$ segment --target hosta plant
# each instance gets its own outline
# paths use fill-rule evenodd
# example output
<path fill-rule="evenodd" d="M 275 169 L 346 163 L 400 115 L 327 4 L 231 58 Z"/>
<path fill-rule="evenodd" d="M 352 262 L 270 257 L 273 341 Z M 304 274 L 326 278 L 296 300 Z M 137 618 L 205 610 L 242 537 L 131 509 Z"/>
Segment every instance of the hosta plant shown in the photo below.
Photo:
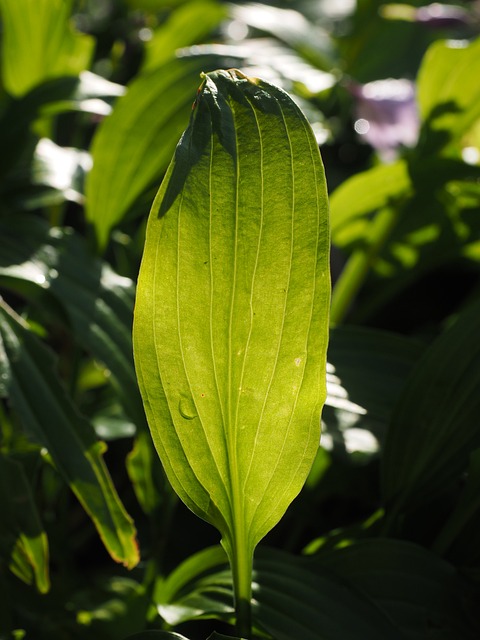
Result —
<path fill-rule="evenodd" d="M 238 634 L 249 638 L 253 549 L 281 517 L 304 483 L 320 443 L 320 412 L 324 402 L 330 281 L 327 195 L 323 167 L 315 138 L 306 119 L 287 93 L 264 81 L 248 78 L 236 70 L 205 73 L 194 104 L 190 124 L 181 139 L 151 211 L 137 290 L 134 329 L 134 348 L 136 369 L 153 440 L 173 488 L 192 511 L 218 528 L 232 569 Z"/>

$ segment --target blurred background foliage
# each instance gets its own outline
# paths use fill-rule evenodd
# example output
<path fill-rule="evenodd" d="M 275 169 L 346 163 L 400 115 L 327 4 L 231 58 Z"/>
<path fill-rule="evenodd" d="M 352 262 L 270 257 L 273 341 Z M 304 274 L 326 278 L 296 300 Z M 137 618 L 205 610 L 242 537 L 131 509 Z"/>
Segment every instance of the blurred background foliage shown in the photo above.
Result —
<path fill-rule="evenodd" d="M 214 628 L 227 634 L 232 617 L 231 583 L 215 533 L 176 502 L 151 444 L 134 373 L 130 337 L 135 286 L 149 208 L 191 110 L 201 71 L 234 67 L 272 81 L 287 90 L 307 114 L 321 148 L 331 195 L 333 300 L 327 403 L 324 411 L 322 445 L 304 491 L 256 555 L 254 622 L 257 635 L 282 640 L 385 638 L 455 640 L 479 638 L 480 522 L 480 10 L 479 2 L 394 4 L 378 0 L 309 0 L 231 3 L 207 0 L 1 0 L 0 137 L 0 639 L 120 639 L 149 630 L 173 630 L 203 640 Z"/>

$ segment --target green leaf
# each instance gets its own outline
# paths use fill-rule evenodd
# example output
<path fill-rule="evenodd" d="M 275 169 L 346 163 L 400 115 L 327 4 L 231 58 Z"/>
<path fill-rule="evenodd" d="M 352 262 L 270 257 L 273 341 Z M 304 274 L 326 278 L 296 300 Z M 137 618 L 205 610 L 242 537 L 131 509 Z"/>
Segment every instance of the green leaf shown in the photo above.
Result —
<path fill-rule="evenodd" d="M 477 449 L 471 453 L 469 466 L 467 472 L 465 484 L 457 501 L 453 510 L 438 535 L 434 543 L 433 548 L 436 552 L 441 554 L 445 553 L 474 517 L 480 515 L 480 449 Z"/>
<path fill-rule="evenodd" d="M 233 613 L 233 598 L 231 573 L 227 567 L 227 557 L 223 548 L 219 546 L 206 548 L 183 561 L 166 579 L 157 580 L 153 597 L 159 613 L 168 624 L 175 625 L 200 617 L 221 617 L 229 619 Z"/>
<path fill-rule="evenodd" d="M 134 296 L 134 284 L 130 279 L 118 276 L 107 264 L 92 257 L 81 238 L 70 229 L 50 228 L 46 222 L 35 216 L 18 216 L 3 219 L 0 223 L 2 242 L 0 249 L 0 279 L 4 285 L 18 291 L 21 284 L 34 287 L 37 293 L 51 294 L 65 309 L 78 343 L 92 353 L 96 359 L 104 363 L 111 372 L 113 381 L 119 391 L 118 398 L 138 428 L 146 422 L 133 366 L 131 330 Z M 23 233 L 28 227 L 28 234 Z"/>
<path fill-rule="evenodd" d="M 151 70 L 168 61 L 180 47 L 186 47 L 202 40 L 226 17 L 225 7 L 213 0 L 193 0 L 176 9 L 169 17 L 167 21 L 154 31 L 152 39 L 146 43 L 144 64 L 142 71 Z"/>
<path fill-rule="evenodd" d="M 35 582 L 37 589 L 42 593 L 46 593 L 50 588 L 48 565 L 48 540 L 41 524 L 30 486 L 25 473 L 20 463 L 9 457 L 0 453 L 0 508 L 2 515 L 0 522 L 0 551 L 12 571 L 25 582 L 29 584 Z M 0 358 L 4 358 L 0 346 Z"/>
<path fill-rule="evenodd" d="M 328 354 L 327 377 L 327 397 L 322 417 L 325 428 L 322 433 L 322 445 L 338 453 L 352 453 L 363 461 L 366 457 L 376 453 L 383 443 L 395 405 L 409 374 L 422 351 L 422 345 L 410 338 L 382 331 L 349 326 L 336 328 L 331 331 Z"/>
<path fill-rule="evenodd" d="M 110 229 L 120 222 L 139 197 L 149 188 L 158 183 L 167 167 L 179 137 L 187 123 L 198 76 L 201 70 L 214 68 L 216 57 L 202 57 L 186 60 L 174 60 L 148 73 L 139 75 L 129 86 L 126 95 L 117 102 L 111 115 L 102 122 L 94 138 L 92 146 L 93 167 L 86 181 L 86 215 L 95 228 L 100 247 L 106 246 Z"/>
<path fill-rule="evenodd" d="M 260 80 L 252 80 L 235 71 L 220 71 L 205 75 L 189 127 L 181 140 L 150 215 L 137 293 L 134 327 L 134 351 L 138 378 L 153 438 L 173 488 L 191 509 L 219 529 L 234 570 L 234 580 L 241 576 L 242 597 L 248 599 L 249 581 L 247 573 L 255 545 L 276 524 L 303 485 L 317 451 L 320 434 L 320 413 L 325 397 L 325 377 L 329 297 L 329 242 L 325 177 L 315 138 L 302 113 L 286 93 Z"/>
<path fill-rule="evenodd" d="M 2 65 L 4 86 L 11 95 L 20 96 L 45 80 L 60 76 L 77 75 L 89 66 L 94 44 L 93 37 L 77 33 L 71 28 L 70 19 L 72 0 L 37 0 L 33 6 L 31 0 L 0 0 L 0 7 L 3 23 L 2 46 Z"/>
<path fill-rule="evenodd" d="M 377 538 L 358 542 L 349 546 L 321 553 L 313 560 L 314 564 L 334 572 L 349 583 L 354 588 L 362 591 L 392 620 L 408 640 L 423 640 L 427 638 L 438 638 L 444 640 L 473 640 L 478 637 L 478 618 L 474 593 L 468 589 L 468 585 L 451 565 L 426 549 L 406 541 Z"/>
<path fill-rule="evenodd" d="M 334 574 L 329 568 L 325 569 L 314 559 L 301 558 L 270 548 L 260 548 L 256 555 L 254 565 L 254 590 L 253 613 L 254 627 L 268 632 L 277 640 L 355 640 L 359 638 L 399 640 L 403 638 L 382 609 L 358 588 L 351 586 L 343 579 Z M 178 588 L 171 596 L 170 604 L 158 606 L 160 614 L 173 624 L 196 618 L 213 617 L 228 620 L 227 600 L 232 598 L 231 575 L 225 568 L 225 556 L 217 546 L 194 555 L 168 577 L 176 582 Z M 173 578 L 178 571 L 182 579 Z"/>
<path fill-rule="evenodd" d="M 0 308 L 1 359 L 4 369 L 4 395 L 8 396 L 12 406 L 17 413 L 25 429 L 42 447 L 46 448 L 56 467 L 65 479 L 93 521 L 107 549 L 113 558 L 130 568 L 138 563 L 138 550 L 135 538 L 135 529 L 116 492 L 109 475 L 102 456 L 103 444 L 97 441 L 92 426 L 78 414 L 66 395 L 55 373 L 52 355 L 3 302 Z"/>
<path fill-rule="evenodd" d="M 472 42 L 453 40 L 436 42 L 428 50 L 423 60 L 417 79 L 419 109 L 425 127 L 426 142 L 441 147 L 452 142 L 458 145 L 462 136 L 466 135 L 480 119 L 480 86 L 478 82 L 480 71 L 480 37 Z"/>
<path fill-rule="evenodd" d="M 403 636 L 387 615 L 364 593 L 351 586 L 333 573 L 324 569 L 314 562 L 271 549 L 262 549 L 255 563 L 254 580 L 255 605 L 253 610 L 254 620 L 277 640 L 290 640 L 300 638 L 304 640 L 357 640 L 361 638 L 384 640 L 403 640 Z"/>
<path fill-rule="evenodd" d="M 386 165 L 379 165 L 367 171 L 359 173 L 342 183 L 333 193 L 330 200 L 330 209 L 332 240 L 335 245 L 341 248 L 352 248 L 359 244 L 368 242 L 368 238 L 371 221 L 371 215 L 402 200 L 411 194 L 412 188 L 407 165 L 402 159 L 392 164 Z"/>
<path fill-rule="evenodd" d="M 140 633 L 129 636 L 124 640 L 189 640 L 188 638 L 175 632 L 165 631 L 145 631 Z"/>
<path fill-rule="evenodd" d="M 426 498 L 438 495 L 458 480 L 467 467 L 470 453 L 473 449 L 480 447 L 480 436 L 477 426 L 477 417 L 480 410 L 480 397 L 478 390 L 480 383 L 480 369 L 478 365 L 480 353 L 480 335 L 478 331 L 478 321 L 480 305 L 478 301 L 460 314 L 453 324 L 430 347 L 419 360 L 408 379 L 393 415 L 382 460 L 382 482 L 383 492 L 387 505 L 393 509 L 411 508 L 421 505 Z"/>

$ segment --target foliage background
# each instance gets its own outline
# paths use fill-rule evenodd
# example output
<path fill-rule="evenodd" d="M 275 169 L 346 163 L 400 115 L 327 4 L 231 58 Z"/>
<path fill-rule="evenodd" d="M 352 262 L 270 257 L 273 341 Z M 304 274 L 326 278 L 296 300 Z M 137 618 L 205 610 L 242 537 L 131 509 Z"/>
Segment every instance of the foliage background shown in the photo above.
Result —
<path fill-rule="evenodd" d="M 0 427 L 0 638 L 120 639 L 149 630 L 172 630 L 200 640 L 215 630 L 231 634 L 231 583 L 215 531 L 191 515 L 174 497 L 151 445 L 133 370 L 130 338 L 134 296 L 148 210 L 190 112 L 201 72 L 234 66 L 277 83 L 292 94 L 308 116 L 320 143 L 330 189 L 334 282 L 327 404 L 324 411 L 322 445 L 304 491 L 256 555 L 254 618 L 258 635 L 277 638 L 428 638 L 457 640 L 478 638 L 480 433 L 478 422 L 480 369 L 479 306 L 480 103 L 479 4 L 389 5 L 374 1 L 243 3 L 159 0 L 0 0 L 2 28 L 0 115 Z"/>

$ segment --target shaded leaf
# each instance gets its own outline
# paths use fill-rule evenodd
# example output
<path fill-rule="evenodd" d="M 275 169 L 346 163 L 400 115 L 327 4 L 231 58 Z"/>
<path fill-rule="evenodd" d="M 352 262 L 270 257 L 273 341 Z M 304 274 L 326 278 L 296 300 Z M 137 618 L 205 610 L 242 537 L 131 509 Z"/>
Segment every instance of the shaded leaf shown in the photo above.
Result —
<path fill-rule="evenodd" d="M 188 638 L 175 632 L 165 631 L 145 631 L 140 633 L 129 636 L 124 640 L 189 640 Z"/>
<path fill-rule="evenodd" d="M 331 571 L 323 568 L 313 559 L 300 558 L 277 550 L 261 547 L 256 554 L 254 563 L 253 606 L 254 627 L 261 628 L 271 634 L 277 640 L 290 640 L 300 638 L 304 640 L 357 640 L 361 638 L 384 638 L 399 640 L 403 637 L 380 608 L 358 588 L 350 586 Z M 193 556 L 184 563 L 181 571 L 186 580 L 177 581 L 179 588 L 169 607 L 165 606 L 159 607 L 160 612 L 169 612 L 177 622 L 200 617 L 215 617 L 227 619 L 226 598 L 233 598 L 230 572 L 225 567 L 226 558 L 219 548 L 213 548 Z M 176 572 L 171 573 L 172 579 Z"/>
<path fill-rule="evenodd" d="M 480 449 L 477 449 L 471 453 L 465 483 L 453 509 L 438 535 L 433 545 L 433 549 L 438 553 L 444 554 L 449 548 L 469 525 L 472 519 L 480 514 Z M 477 547 L 474 554 L 478 555 Z"/>
<path fill-rule="evenodd" d="M 411 195 L 412 188 L 407 165 L 404 161 L 400 160 L 392 164 L 379 165 L 367 171 L 357 174 L 338 187 L 333 193 L 330 200 L 331 230 L 333 243 L 340 248 L 351 248 L 360 243 L 368 242 L 368 233 L 372 215 L 382 209 L 393 205 Z"/>
<path fill-rule="evenodd" d="M 327 371 L 327 397 L 322 415 L 325 429 L 322 433 L 322 445 L 335 451 L 369 455 L 375 454 L 383 443 L 393 410 L 408 375 L 422 351 L 422 345 L 412 339 L 391 333 L 370 329 L 347 326 L 334 328 L 330 334 Z"/>
<path fill-rule="evenodd" d="M 412 508 L 419 505 L 428 496 L 434 496 L 457 481 L 467 467 L 470 453 L 473 449 L 480 447 L 480 436 L 477 426 L 477 417 L 480 410 L 480 397 L 478 393 L 480 382 L 480 335 L 478 331 L 478 320 L 480 305 L 477 301 L 461 313 L 455 321 L 429 348 L 420 359 L 408 379 L 393 415 L 382 460 L 382 486 L 386 502 L 392 509 Z"/>
<path fill-rule="evenodd" d="M 469 592 L 467 584 L 456 571 L 454 567 L 426 549 L 406 541 L 377 538 L 360 542 L 328 552 L 322 552 L 314 559 L 314 563 L 333 571 L 365 594 L 382 609 L 409 640 L 424 640 L 428 638 L 446 640 L 474 640 L 478 635 L 478 621 L 475 625 L 475 605 L 473 593 Z"/>
<path fill-rule="evenodd" d="M 291 640 L 296 637 L 305 640 L 358 640 L 358 638 L 400 640 L 404 637 L 386 614 L 363 592 L 349 585 L 335 574 L 320 567 L 311 561 L 269 549 L 261 549 L 255 562 L 254 579 L 254 619 L 277 640 Z"/>
<path fill-rule="evenodd" d="M 228 620 L 233 614 L 233 602 L 232 579 L 231 573 L 227 566 L 228 561 L 224 549 L 218 545 L 203 550 L 186 559 L 165 579 L 157 580 L 153 596 L 159 613 L 165 621 L 173 626 L 198 617 L 221 617 Z M 217 571 L 222 566 L 222 572 Z"/>
<path fill-rule="evenodd" d="M 138 563 L 138 552 L 133 524 L 120 501 L 108 473 L 102 455 L 102 444 L 97 441 L 92 427 L 78 414 L 66 395 L 55 373 L 52 355 L 28 329 L 12 313 L 3 302 L 0 308 L 0 333 L 6 370 L 4 392 L 20 418 L 24 428 L 38 444 L 46 448 L 55 465 L 92 519 L 107 549 L 113 558 L 131 568 Z"/>
<path fill-rule="evenodd" d="M 203 70 L 215 67 L 215 58 L 202 57 L 189 60 L 173 60 L 150 72 L 140 75 L 129 85 L 127 94 L 117 102 L 111 115 L 102 122 L 93 140 L 91 151 L 93 159 L 93 167 L 86 182 L 86 217 L 93 223 L 101 248 L 106 245 L 110 230 L 119 223 L 138 198 L 149 188 L 158 183 L 167 167 L 179 137 L 188 120 L 195 88 L 198 83 L 198 74 Z"/>
<path fill-rule="evenodd" d="M 48 540 L 40 520 L 29 483 L 21 464 L 9 457 L 0 453 L 0 508 L 2 516 L 0 520 L 0 551 L 12 571 L 25 582 L 29 584 L 33 582 L 41 593 L 46 593 L 50 588 L 48 562 Z M 0 359 L 4 360 L 6 356 L 0 343 Z M 0 395 L 4 395 L 0 389 Z"/>
<path fill-rule="evenodd" d="M 139 428 L 146 422 L 133 366 L 131 330 L 134 295 L 134 285 L 132 281 L 114 273 L 108 265 L 92 257 L 79 237 L 70 229 L 50 228 L 46 222 L 35 216 L 17 216 L 0 221 L 0 232 L 2 239 L 0 250 L 0 276 L 5 286 L 17 287 L 22 283 L 33 287 L 39 292 L 53 295 L 64 308 L 72 326 L 75 337 L 79 343 L 107 366 L 119 391 L 118 396 L 127 413 Z M 23 231 L 27 226 L 29 231 L 26 236 Z"/>
<path fill-rule="evenodd" d="M 302 487 L 318 448 L 320 411 L 326 394 L 324 386 L 329 294 L 327 204 L 323 169 L 313 133 L 298 108 L 285 93 L 263 81 L 249 79 L 239 73 L 221 71 L 205 75 L 188 130 L 183 136 L 151 212 L 135 307 L 134 344 L 136 367 L 153 438 L 172 485 L 183 500 L 197 514 L 218 527 L 231 559 L 241 546 L 244 567 L 256 544 L 277 522 Z"/>
<path fill-rule="evenodd" d="M 428 50 L 423 60 L 418 76 L 418 99 L 421 117 L 424 123 L 425 144 L 442 147 L 451 143 L 457 145 L 461 142 L 461 137 L 468 133 L 480 118 L 480 87 L 478 81 L 480 70 L 480 37 L 472 42 L 453 40 L 436 42 Z"/>

